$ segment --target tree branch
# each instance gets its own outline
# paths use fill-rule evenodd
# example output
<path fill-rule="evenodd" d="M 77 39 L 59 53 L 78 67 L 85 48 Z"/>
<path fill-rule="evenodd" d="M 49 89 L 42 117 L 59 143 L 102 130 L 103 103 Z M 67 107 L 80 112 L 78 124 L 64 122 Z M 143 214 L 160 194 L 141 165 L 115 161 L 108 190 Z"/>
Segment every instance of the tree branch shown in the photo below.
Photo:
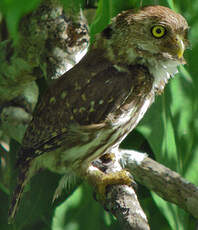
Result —
<path fill-rule="evenodd" d="M 159 163 L 151 159 L 145 154 L 136 151 L 126 150 L 120 150 L 121 161 L 130 172 L 137 181 L 148 188 L 150 190 L 152 190 L 165 200 L 166 200 L 177 205 L 185 210 L 190 213 L 196 218 L 198 218 L 198 187 L 197 187 L 183 178 L 177 173 L 173 171 Z"/>
<path fill-rule="evenodd" d="M 101 159 L 94 162 L 94 165 L 98 167 L 102 171 L 106 173 L 112 173 L 121 170 L 121 166 L 129 170 L 134 179 L 149 189 L 152 190 L 165 200 L 175 204 L 187 211 L 196 218 L 198 218 L 198 187 L 197 187 L 183 178 L 177 173 L 157 162 L 147 157 L 147 154 L 131 150 L 124 150 L 121 149 L 110 152 L 115 155 L 115 159 L 110 162 L 106 163 Z M 124 229 L 150 229 L 148 223 L 147 219 L 140 205 L 135 190 L 135 186 L 118 185 L 110 185 L 107 189 L 105 202 L 100 202 L 104 207 L 106 209 L 116 216 L 118 220 L 124 227 Z"/>
<path fill-rule="evenodd" d="M 134 189 L 133 188 L 126 185 L 114 185 L 112 186 L 111 186 L 107 193 L 107 197 L 105 201 L 105 205 L 108 211 L 109 211 L 114 215 L 116 216 L 119 222 L 123 227 L 123 229 L 128 230 L 149 230 L 150 228 L 148 224 L 147 218 L 139 203 L 137 196 Z"/>
<path fill-rule="evenodd" d="M 0 102 L 9 101 L 18 96 L 19 96 L 28 83 L 43 77 L 50 79 L 59 77 L 62 75 L 77 63 L 83 56 L 86 52 L 89 44 L 88 26 L 85 18 L 80 12 L 76 13 L 70 12 L 70 14 L 64 14 L 64 10 L 63 7 L 58 0 L 44 0 L 38 9 L 37 9 L 30 14 L 24 17 L 21 21 L 19 29 L 20 33 L 19 38 L 14 44 L 9 40 L 0 43 L 0 93 L 1 95 Z"/>
<path fill-rule="evenodd" d="M 105 209 L 113 214 L 118 220 L 125 230 L 148 230 L 150 229 L 147 218 L 144 212 L 139 203 L 136 193 L 135 189 L 136 187 L 136 183 L 132 181 L 131 187 L 125 184 L 121 184 L 107 185 L 106 190 L 105 200 L 98 200 Z M 112 154 L 105 154 L 108 155 L 113 155 L 112 160 L 110 156 L 107 160 L 106 157 L 102 157 L 94 161 L 92 164 L 103 172 L 107 174 L 113 174 L 117 172 L 121 172 L 122 168 L 120 162 L 120 154 L 117 152 L 112 152 Z M 130 173 L 129 176 L 130 178 Z"/>

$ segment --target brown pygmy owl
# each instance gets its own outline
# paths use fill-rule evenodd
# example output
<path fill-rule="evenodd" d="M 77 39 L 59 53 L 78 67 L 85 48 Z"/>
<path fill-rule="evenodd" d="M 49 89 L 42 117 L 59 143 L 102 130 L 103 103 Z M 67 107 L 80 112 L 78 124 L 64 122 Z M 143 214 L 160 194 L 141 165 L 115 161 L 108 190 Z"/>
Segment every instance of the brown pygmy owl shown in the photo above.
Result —
<path fill-rule="evenodd" d="M 188 43 L 187 38 L 188 26 L 186 21 L 182 16 L 163 6 L 148 6 L 136 11 L 128 10 L 117 15 L 103 32 L 99 34 L 94 45 L 90 49 L 85 57 L 72 69 L 55 82 L 42 97 L 32 120 L 25 134 L 17 166 L 20 170 L 18 184 L 13 197 L 9 214 L 11 218 L 14 216 L 25 185 L 37 169 L 46 167 L 54 171 L 68 175 L 72 174 L 84 177 L 92 172 L 90 167 L 92 161 L 113 149 L 118 148 L 123 139 L 133 130 L 153 101 L 156 93 L 161 93 L 170 76 L 176 73 L 178 64 L 184 64 L 183 53 Z"/>

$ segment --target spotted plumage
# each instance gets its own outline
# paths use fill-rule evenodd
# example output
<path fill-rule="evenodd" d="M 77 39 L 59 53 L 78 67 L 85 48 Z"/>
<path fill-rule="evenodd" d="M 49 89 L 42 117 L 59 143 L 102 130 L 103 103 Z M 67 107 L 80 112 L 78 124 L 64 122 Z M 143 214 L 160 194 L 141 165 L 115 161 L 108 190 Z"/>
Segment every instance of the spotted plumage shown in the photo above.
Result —
<path fill-rule="evenodd" d="M 46 168 L 64 174 L 70 172 L 82 177 L 91 172 L 88 168 L 93 160 L 111 150 L 118 147 L 127 134 L 134 129 L 153 101 L 156 93 L 161 93 L 170 76 L 176 72 L 177 65 L 184 63 L 183 54 L 187 41 L 186 37 L 188 26 L 184 18 L 180 15 L 165 7 L 157 6 L 150 6 L 137 11 L 129 10 L 120 14 L 112 20 L 112 23 L 102 33 L 97 36 L 95 43 L 85 57 L 72 69 L 55 82 L 46 92 L 38 105 L 32 120 L 25 134 L 18 162 L 20 170 L 18 186 L 14 194 L 10 210 L 10 217 L 14 217 L 24 186 L 38 168 Z"/>

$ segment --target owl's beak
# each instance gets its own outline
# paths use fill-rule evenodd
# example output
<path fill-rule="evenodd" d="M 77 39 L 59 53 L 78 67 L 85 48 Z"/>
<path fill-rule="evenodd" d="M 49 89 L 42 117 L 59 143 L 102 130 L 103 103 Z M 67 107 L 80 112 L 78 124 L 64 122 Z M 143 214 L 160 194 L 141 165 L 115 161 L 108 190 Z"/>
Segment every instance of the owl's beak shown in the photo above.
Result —
<path fill-rule="evenodd" d="M 178 50 L 177 55 L 180 60 L 183 56 L 184 50 L 185 50 L 185 46 L 182 39 L 178 34 L 176 37 L 176 41 L 178 46 Z"/>

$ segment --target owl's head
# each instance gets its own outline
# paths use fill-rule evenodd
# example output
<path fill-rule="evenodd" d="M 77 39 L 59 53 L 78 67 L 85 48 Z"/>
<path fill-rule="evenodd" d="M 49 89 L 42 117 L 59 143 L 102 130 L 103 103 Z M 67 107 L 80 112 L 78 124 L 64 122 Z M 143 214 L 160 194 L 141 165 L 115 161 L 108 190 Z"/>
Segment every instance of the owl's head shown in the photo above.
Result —
<path fill-rule="evenodd" d="M 148 6 L 136 11 L 130 10 L 121 13 L 114 18 L 111 25 L 103 31 L 103 36 L 106 41 L 108 52 L 108 57 L 117 64 L 123 63 L 130 64 L 137 63 L 147 65 L 153 75 L 157 74 L 156 78 L 158 82 L 163 78 L 166 84 L 167 79 L 176 72 L 176 68 L 178 64 L 185 63 L 183 56 L 184 51 L 188 44 L 187 36 L 188 32 L 188 25 L 184 17 L 168 8 L 161 6 Z"/>
<path fill-rule="evenodd" d="M 138 52 L 136 53 L 139 57 L 143 56 L 144 58 L 152 56 L 157 56 L 163 58 L 169 59 L 176 60 L 183 62 L 183 53 L 185 49 L 188 44 L 187 36 L 188 32 L 188 25 L 184 17 L 176 13 L 170 9 L 166 7 L 160 6 L 147 6 L 137 11 L 131 10 L 126 11 L 119 14 L 113 19 L 112 24 L 103 31 L 103 36 L 109 41 L 109 45 L 112 46 L 114 53 L 118 56 L 124 54 L 127 59 L 128 57 L 130 63 L 130 56 L 133 60 L 133 55 L 130 55 L 130 53 Z"/>

